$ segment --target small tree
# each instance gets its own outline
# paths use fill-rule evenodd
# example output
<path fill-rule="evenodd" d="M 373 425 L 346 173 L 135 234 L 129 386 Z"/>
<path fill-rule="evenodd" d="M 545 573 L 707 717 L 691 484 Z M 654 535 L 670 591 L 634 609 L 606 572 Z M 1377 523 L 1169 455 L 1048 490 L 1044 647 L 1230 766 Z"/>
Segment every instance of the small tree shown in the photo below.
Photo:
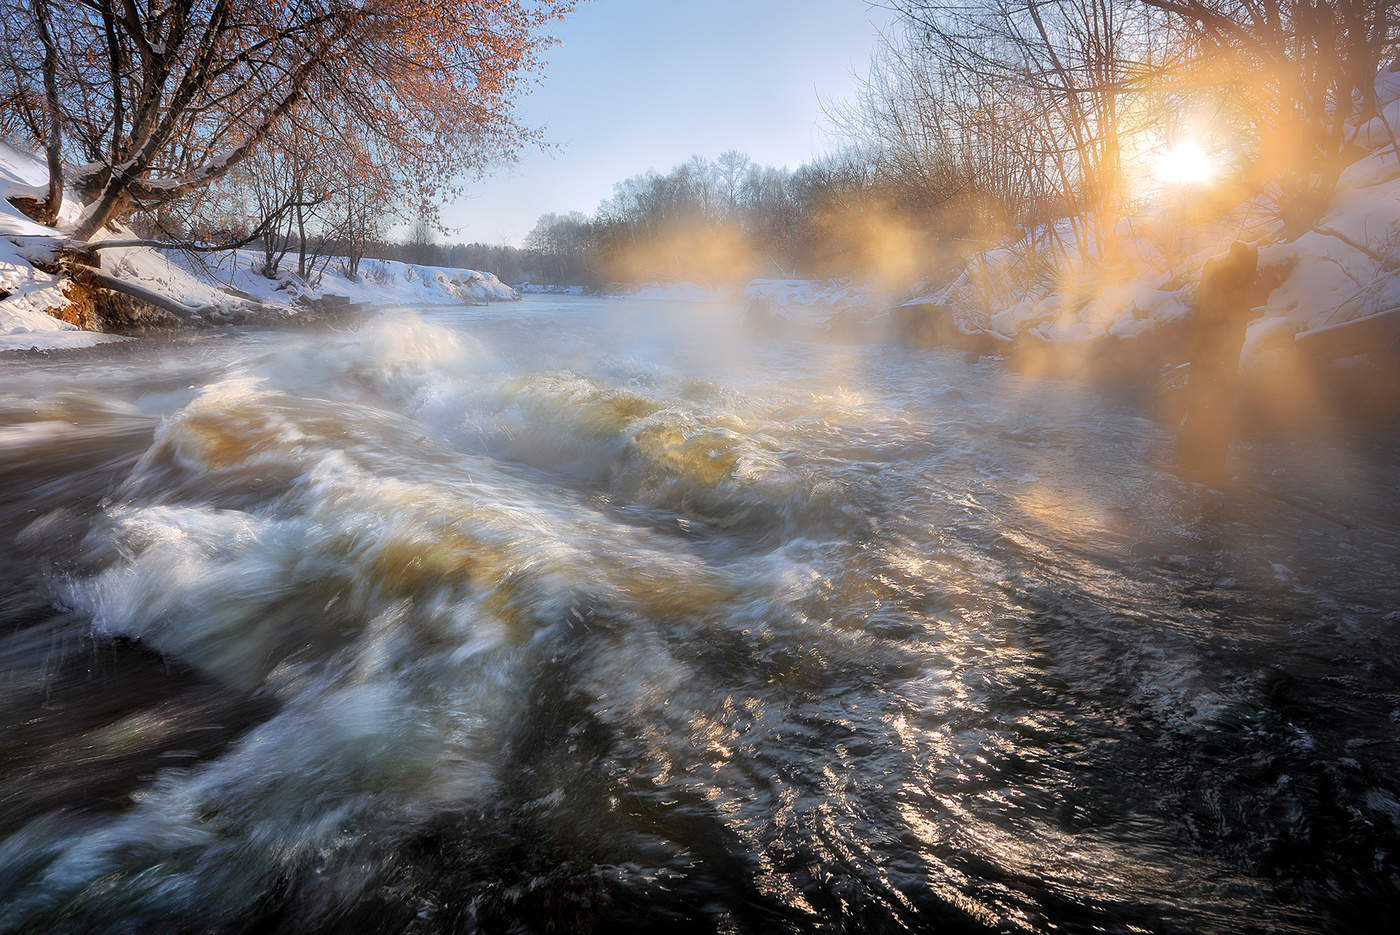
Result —
<path fill-rule="evenodd" d="M 716 162 L 716 172 L 721 193 L 728 211 L 731 216 L 737 212 L 742 181 L 751 161 L 746 154 L 733 149 L 723 152 Z"/>

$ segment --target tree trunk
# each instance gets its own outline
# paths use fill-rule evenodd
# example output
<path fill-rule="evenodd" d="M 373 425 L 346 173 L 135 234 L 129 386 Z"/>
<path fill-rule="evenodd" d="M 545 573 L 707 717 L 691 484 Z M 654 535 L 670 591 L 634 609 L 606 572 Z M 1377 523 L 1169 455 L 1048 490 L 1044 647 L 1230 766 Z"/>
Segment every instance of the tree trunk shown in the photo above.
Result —
<path fill-rule="evenodd" d="M 42 70 L 45 89 L 45 105 L 47 120 L 46 152 L 49 178 L 46 200 L 40 205 L 40 222 L 51 227 L 56 223 L 62 203 L 63 173 L 61 158 L 62 136 L 62 124 L 57 83 L 57 50 L 48 26 L 48 0 L 35 0 L 33 7 L 36 25 L 44 51 Z"/>
<path fill-rule="evenodd" d="M 308 269 L 307 265 L 308 251 L 308 245 L 305 221 L 304 208 L 299 204 L 296 208 L 296 223 L 298 239 L 298 276 L 305 282 L 308 278 Z"/>

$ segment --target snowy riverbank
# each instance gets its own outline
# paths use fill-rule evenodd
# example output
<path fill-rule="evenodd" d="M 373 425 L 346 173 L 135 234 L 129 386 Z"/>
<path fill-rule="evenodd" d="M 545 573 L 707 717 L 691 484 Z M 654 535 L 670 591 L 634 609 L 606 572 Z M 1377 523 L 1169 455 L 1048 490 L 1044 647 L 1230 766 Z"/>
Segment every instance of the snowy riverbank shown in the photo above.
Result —
<path fill-rule="evenodd" d="M 475 303 L 518 299 L 518 293 L 491 273 L 368 259 L 361 261 L 357 278 L 348 278 L 339 259 L 333 257 L 311 282 L 284 270 L 274 279 L 255 271 L 263 259 L 261 252 L 248 250 L 201 254 L 159 251 L 142 245 L 106 248 L 99 252 L 100 273 L 136 300 L 160 306 L 180 323 L 195 326 L 253 320 L 296 319 L 308 305 L 332 296 L 379 306 Z M 71 195 L 65 198 L 56 227 L 48 227 L 30 220 L 11 203 L 10 198 L 42 198 L 47 181 L 46 167 L 33 156 L 0 142 L 0 352 L 35 349 L 70 349 L 126 339 L 93 329 L 99 324 L 70 279 L 51 271 L 54 249 L 66 243 L 66 231 L 76 219 L 80 206 Z M 106 233 L 100 240 L 136 239 L 125 229 Z"/>
<path fill-rule="evenodd" d="M 614 283 L 598 288 L 575 284 L 547 284 L 525 283 L 516 286 L 518 293 L 534 295 L 569 295 L 574 296 L 595 295 L 613 298 L 631 298 L 675 302 L 714 303 L 732 301 L 736 291 L 728 285 L 705 285 L 687 281 L 682 282 Z"/>

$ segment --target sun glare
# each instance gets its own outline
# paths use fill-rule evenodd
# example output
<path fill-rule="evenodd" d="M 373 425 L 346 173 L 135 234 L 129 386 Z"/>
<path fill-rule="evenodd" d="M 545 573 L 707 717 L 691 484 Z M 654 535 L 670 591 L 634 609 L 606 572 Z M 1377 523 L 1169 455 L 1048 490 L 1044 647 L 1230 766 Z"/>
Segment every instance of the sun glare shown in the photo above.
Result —
<path fill-rule="evenodd" d="M 1189 140 L 1175 142 L 1156 157 L 1155 174 L 1161 184 L 1184 186 L 1204 184 L 1210 181 L 1214 174 L 1214 166 L 1210 156 L 1199 143 Z"/>

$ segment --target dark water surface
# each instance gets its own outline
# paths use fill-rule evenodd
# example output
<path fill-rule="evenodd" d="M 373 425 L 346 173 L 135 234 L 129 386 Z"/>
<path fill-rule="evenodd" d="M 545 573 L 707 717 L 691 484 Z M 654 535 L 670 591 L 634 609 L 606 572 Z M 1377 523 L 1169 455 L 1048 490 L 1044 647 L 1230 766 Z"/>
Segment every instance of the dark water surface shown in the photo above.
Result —
<path fill-rule="evenodd" d="M 1251 443 L 1237 447 L 1244 489 L 1227 497 L 1171 473 L 1172 438 L 1135 403 L 1106 390 L 1024 377 L 954 354 L 741 338 L 731 309 L 637 301 L 531 298 L 518 305 L 395 313 L 340 332 L 231 334 L 85 356 L 0 363 L 0 931 L 42 932 L 313 931 L 1379 932 L 1400 908 L 1400 458 L 1385 444 Z"/>

